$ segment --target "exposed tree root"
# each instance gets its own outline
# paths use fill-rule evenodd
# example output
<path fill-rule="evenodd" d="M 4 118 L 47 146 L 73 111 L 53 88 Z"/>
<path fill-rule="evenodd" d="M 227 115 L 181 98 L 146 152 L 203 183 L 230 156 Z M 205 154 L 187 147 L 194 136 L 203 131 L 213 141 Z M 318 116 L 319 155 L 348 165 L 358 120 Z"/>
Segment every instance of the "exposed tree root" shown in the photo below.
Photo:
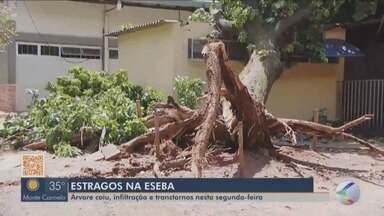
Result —
<path fill-rule="evenodd" d="M 287 166 L 292 168 L 300 177 L 304 178 L 305 176 L 301 173 L 299 168 L 298 168 L 297 164 L 293 163 L 287 163 Z"/>
<path fill-rule="evenodd" d="M 304 133 L 312 133 L 313 135 L 317 135 L 322 136 L 327 135 L 329 136 L 338 135 L 344 132 L 345 130 L 358 125 L 368 120 L 372 119 L 373 115 L 369 114 L 366 114 L 366 115 L 345 124 L 340 127 L 333 127 L 319 123 L 302 120 L 292 119 L 279 118 L 280 121 L 285 123 L 294 130 L 297 131 Z"/>
<path fill-rule="evenodd" d="M 203 55 L 205 56 L 207 68 L 208 88 L 208 98 L 206 102 L 207 106 L 206 112 L 204 114 L 204 119 L 197 132 L 195 136 L 192 158 L 192 170 L 197 178 L 202 176 L 202 168 L 205 162 L 205 155 L 208 148 L 209 142 L 214 130 L 214 127 L 218 114 L 220 102 L 220 91 L 222 83 L 219 61 L 219 56 L 217 56 L 217 49 L 221 49 L 217 46 L 224 46 L 224 44 L 214 44 L 211 46 L 206 46 L 203 51 Z"/>
<path fill-rule="evenodd" d="M 342 136 L 346 138 L 348 138 L 357 142 L 365 146 L 378 153 L 382 155 L 384 155 L 384 150 L 378 147 L 373 144 L 372 144 L 367 141 L 360 138 L 356 137 L 351 134 L 349 134 L 344 132 L 340 134 Z"/>
<path fill-rule="evenodd" d="M 161 140 L 171 140 L 179 136 L 184 132 L 187 130 L 191 130 L 195 128 L 197 124 L 201 121 L 201 117 L 198 115 L 193 115 L 192 117 L 180 122 L 173 122 L 165 124 L 160 127 L 159 135 Z M 143 135 L 137 137 L 126 143 L 120 145 L 124 153 L 129 152 L 127 153 L 133 152 L 134 149 L 139 145 L 144 145 L 148 143 L 154 143 L 155 135 L 155 131 L 151 131 Z"/>
<path fill-rule="evenodd" d="M 197 177 L 201 177 L 203 168 L 209 161 L 209 155 L 213 153 L 208 151 L 209 144 L 214 146 L 220 144 L 237 148 L 236 143 L 238 133 L 237 126 L 239 121 L 243 121 L 243 136 L 246 147 L 273 149 L 270 139 L 270 135 L 284 135 L 294 144 L 296 144 L 296 133 L 301 133 L 319 136 L 339 136 L 353 140 L 384 156 L 383 150 L 366 141 L 346 132 L 345 131 L 373 118 L 370 113 L 338 127 L 333 127 L 318 123 L 301 120 L 280 118 L 274 116 L 266 110 L 262 101 L 256 100 L 239 78 L 231 69 L 223 42 L 210 42 L 203 49 L 207 67 L 208 93 L 202 98 L 203 102 L 197 111 L 176 104 L 171 96 L 166 103 L 160 103 L 155 106 L 160 127 L 159 132 L 160 140 L 177 140 L 181 138 L 188 141 L 186 145 L 188 150 L 181 153 L 177 157 L 170 160 L 165 160 L 138 167 L 124 167 L 120 166 L 111 173 L 126 176 L 151 169 L 156 176 L 161 176 L 164 170 L 184 167 L 187 163 L 191 163 L 191 169 Z M 355 170 L 324 165 L 301 160 L 275 151 L 275 157 L 288 163 L 292 162 L 306 166 L 344 172 L 366 172 L 363 170 Z M 154 143 L 155 135 L 155 129 L 121 145 L 121 150 L 124 154 L 131 153 L 140 146 Z M 221 99 L 229 101 L 230 107 L 230 118 L 223 117 L 224 112 L 221 108 Z M 154 127 L 154 116 L 148 116 L 145 123 L 149 127 Z"/>
<path fill-rule="evenodd" d="M 315 169 L 319 169 L 317 168 L 324 169 L 334 171 L 349 173 L 362 172 L 368 172 L 368 170 L 351 169 L 338 167 L 324 165 L 324 164 L 315 163 L 308 161 L 301 160 L 297 158 L 292 157 L 286 154 L 282 153 L 278 151 L 271 151 L 272 155 L 278 159 L 283 161 L 287 163 L 295 162 L 295 163 L 306 166 L 311 167 Z"/>
<path fill-rule="evenodd" d="M 382 184 L 377 183 L 365 177 L 361 176 L 358 174 L 354 173 L 353 175 L 352 173 L 352 176 L 365 182 L 372 184 L 376 186 L 378 186 L 382 188 L 384 188 L 384 185 Z"/>
<path fill-rule="evenodd" d="M 289 131 L 285 133 L 293 131 L 306 134 L 314 135 L 322 137 L 327 136 L 329 137 L 334 136 L 338 136 L 352 140 L 357 142 L 369 148 L 375 152 L 379 154 L 384 155 L 384 150 L 372 144 L 367 141 L 345 132 L 344 131 L 360 124 L 373 118 L 373 114 L 366 114 L 359 118 L 345 124 L 339 127 L 333 127 L 314 122 L 308 122 L 310 121 L 292 119 L 276 118 L 269 114 L 269 129 L 271 134 L 276 133 L 282 133 L 282 131 Z"/>
<path fill-rule="evenodd" d="M 182 106 L 174 102 L 174 100 L 170 95 L 168 98 L 168 102 L 166 103 L 159 103 L 154 105 L 154 108 L 158 110 L 158 120 L 160 125 L 162 125 L 173 122 L 180 122 L 191 117 L 195 114 L 196 111 L 188 108 L 189 107 Z M 145 122 L 147 127 L 154 127 L 154 115 L 150 115 L 145 118 Z"/>
<path fill-rule="evenodd" d="M 156 173 L 154 173 L 157 177 L 161 176 L 161 171 L 172 169 L 185 169 L 184 167 L 189 161 L 189 159 L 177 159 L 173 160 L 166 161 L 159 163 L 160 162 L 153 163 L 137 166 L 127 166 L 123 164 L 119 163 L 116 163 L 114 167 L 113 166 L 112 171 L 102 172 L 99 170 L 91 168 L 82 168 L 81 171 L 83 175 L 88 176 L 107 177 L 112 176 L 116 176 L 129 177 L 136 176 L 138 173 L 147 171 L 152 170 Z"/>
<path fill-rule="evenodd" d="M 46 142 L 44 141 L 46 140 L 42 140 L 37 142 L 36 142 L 29 144 L 28 144 L 23 147 L 23 149 L 36 150 L 47 150 L 48 148 L 48 146 Z"/>

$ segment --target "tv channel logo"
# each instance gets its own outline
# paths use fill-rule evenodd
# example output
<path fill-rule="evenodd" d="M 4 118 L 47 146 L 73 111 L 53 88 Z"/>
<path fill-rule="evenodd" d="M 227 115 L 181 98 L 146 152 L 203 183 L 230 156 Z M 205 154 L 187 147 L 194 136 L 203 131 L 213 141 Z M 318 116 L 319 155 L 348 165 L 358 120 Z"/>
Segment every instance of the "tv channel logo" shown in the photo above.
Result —
<path fill-rule="evenodd" d="M 68 201 L 68 179 L 64 178 L 21 178 L 21 201 L 26 202 L 64 202 Z"/>
<path fill-rule="evenodd" d="M 344 181 L 337 186 L 336 191 L 336 197 L 340 203 L 344 204 L 345 205 L 350 205 L 358 201 L 360 197 L 360 189 L 358 185 L 355 182 L 351 181 Z"/>

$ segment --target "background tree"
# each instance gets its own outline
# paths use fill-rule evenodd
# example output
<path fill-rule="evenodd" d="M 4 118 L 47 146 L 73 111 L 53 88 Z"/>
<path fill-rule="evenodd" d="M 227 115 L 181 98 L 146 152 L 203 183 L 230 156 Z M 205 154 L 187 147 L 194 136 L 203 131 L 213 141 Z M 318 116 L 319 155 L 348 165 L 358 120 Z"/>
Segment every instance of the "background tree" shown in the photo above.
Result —
<path fill-rule="evenodd" d="M 253 0 L 219 0 L 212 3 L 210 13 L 200 8 L 191 16 L 192 20 L 202 20 L 211 22 L 215 25 L 223 26 L 223 23 L 228 24 L 224 28 L 232 28 L 237 32 L 234 34 L 240 42 L 246 43 L 251 55 L 248 62 L 240 75 L 240 79 L 257 101 L 265 103 L 272 86 L 275 81 L 279 78 L 285 67 L 290 66 L 289 57 L 293 54 L 304 54 L 313 59 L 327 61 L 323 47 L 323 36 L 324 24 L 334 23 L 335 22 L 356 21 L 364 19 L 371 15 L 382 15 L 382 0 L 261 0 L 257 1 Z M 223 18 L 219 19 L 215 18 L 218 11 L 222 11 Z"/>
<path fill-rule="evenodd" d="M 9 8 L 4 5 L 5 4 L 0 3 L 0 48 L 1 50 L 5 48 L 6 45 L 10 43 L 12 38 L 16 35 L 16 24 L 13 18 L 13 16 Z"/>

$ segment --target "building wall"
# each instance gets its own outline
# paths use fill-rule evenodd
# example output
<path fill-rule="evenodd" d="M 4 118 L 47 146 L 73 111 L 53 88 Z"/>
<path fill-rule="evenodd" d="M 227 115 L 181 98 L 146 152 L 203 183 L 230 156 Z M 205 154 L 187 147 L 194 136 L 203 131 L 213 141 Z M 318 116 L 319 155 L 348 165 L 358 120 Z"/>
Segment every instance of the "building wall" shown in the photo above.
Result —
<path fill-rule="evenodd" d="M 104 10 L 108 10 L 116 6 L 91 3 L 68 1 L 8 1 L 7 3 L 16 15 L 16 30 L 19 34 L 16 38 L 16 42 L 28 42 L 32 43 L 66 45 L 83 46 L 93 46 L 102 47 L 103 25 L 105 28 L 105 33 L 118 30 L 125 24 L 138 24 L 159 19 L 177 19 L 186 20 L 192 12 L 171 10 L 134 7 L 123 7 L 121 11 L 111 10 L 104 15 Z M 48 81 L 54 80 L 57 76 L 66 75 L 68 70 L 71 66 L 80 65 L 96 70 L 101 70 L 101 60 L 65 59 L 59 57 L 39 56 L 17 56 L 14 51 L 18 48 L 13 45 L 13 55 L 7 57 L 0 52 L 0 83 L 16 83 L 16 110 L 19 111 L 25 110 L 30 100 L 30 96 L 24 94 L 26 88 L 32 88 L 40 90 L 42 96 L 48 94 L 44 89 Z M 117 60 L 110 59 L 106 64 L 109 71 L 119 70 Z M 1 62 L 11 62 L 11 67 L 7 68 L 7 64 Z"/>
<path fill-rule="evenodd" d="M 338 64 L 322 64 L 300 63 L 285 71 L 283 73 L 279 79 L 275 82 L 270 93 L 266 106 L 268 110 L 276 116 L 288 118 L 295 118 L 307 120 L 312 119 L 315 108 L 316 109 L 326 108 L 327 114 L 329 119 L 336 119 L 337 109 L 337 82 L 340 78 L 343 71 L 342 61 Z"/>
<path fill-rule="evenodd" d="M 16 19 L 16 28 L 17 32 L 23 32 L 36 33 L 36 27 L 40 33 L 60 35 L 72 35 L 88 37 L 102 37 L 102 22 L 103 18 L 102 15 L 103 5 L 99 4 L 84 3 L 80 2 L 60 1 L 10 1 L 11 6 L 17 14 Z"/>
<path fill-rule="evenodd" d="M 344 58 L 340 58 L 337 64 L 316 63 L 299 63 L 284 71 L 282 75 L 274 84 L 272 88 L 266 105 L 267 109 L 277 116 L 289 118 L 295 118 L 307 120 L 312 118 L 315 109 L 326 109 L 328 119 L 333 120 L 337 119 L 339 114 L 339 101 L 337 89 L 337 82 L 344 80 Z M 324 38 L 333 39 L 345 39 L 345 30 L 339 27 L 335 27 L 324 32 Z"/>
<path fill-rule="evenodd" d="M 177 53 L 175 57 L 176 61 L 175 60 L 176 67 L 175 65 L 176 75 L 184 75 L 192 77 L 199 77 L 205 79 L 206 77 L 206 67 L 205 63 L 203 59 L 188 59 L 188 39 L 205 39 L 208 33 L 212 31 L 212 26 L 207 23 L 195 22 L 189 22 L 188 25 L 184 25 L 178 30 L 177 39 L 179 45 L 177 46 L 176 51 Z M 232 64 L 233 70 L 238 74 L 244 66 L 241 62 L 237 61 L 231 61 L 231 66 Z"/>
<path fill-rule="evenodd" d="M 16 19 L 18 32 L 36 32 L 35 24 L 41 33 L 61 35 L 67 35 L 89 37 L 102 37 L 102 31 L 104 20 L 104 10 L 109 10 L 116 6 L 112 4 L 101 4 L 70 1 L 10 1 L 9 4 L 15 11 L 17 15 Z M 109 32 L 119 30 L 122 25 L 135 24 L 139 24 L 160 19 L 176 19 L 187 20 L 191 12 L 183 11 L 124 6 L 120 11 L 116 10 L 111 10 L 106 13 L 105 22 L 105 32 Z"/>
<path fill-rule="evenodd" d="M 205 68 L 205 64 L 203 59 L 188 59 L 188 38 L 194 39 L 198 39 L 205 38 L 208 32 L 210 32 L 212 27 L 205 23 L 191 22 L 187 25 L 184 25 L 177 28 L 177 34 L 175 40 L 177 44 L 175 52 L 175 66 L 174 70 L 176 75 L 183 75 L 193 77 L 201 77 L 205 80 L 206 76 L 205 73 L 206 69 Z"/>
<path fill-rule="evenodd" d="M 176 42 L 174 44 L 175 32 L 178 27 L 179 23 L 167 23 L 162 25 L 145 30 L 121 35 L 118 40 L 119 40 L 120 57 L 119 68 L 121 68 L 128 71 L 128 76 L 134 83 L 145 86 L 152 86 L 168 93 L 172 92 L 172 86 L 170 85 L 175 74 L 174 69 L 174 60 Z"/>
<path fill-rule="evenodd" d="M 181 75 L 206 79 L 206 67 L 203 59 L 188 59 L 188 38 L 196 39 L 205 38 L 207 34 L 212 28 L 208 23 L 198 23 L 192 22 L 186 25 L 177 22 L 163 24 L 162 26 L 145 29 L 138 32 L 130 33 L 124 33 L 119 36 L 119 43 L 120 55 L 119 68 L 127 70 L 131 80 L 138 84 L 157 87 L 166 93 L 171 95 L 173 94 L 172 85 L 172 81 L 176 76 Z M 233 62 L 234 69 L 239 72 L 243 65 L 238 62 Z"/>
<path fill-rule="evenodd" d="M 205 79 L 205 64 L 203 60 L 199 59 L 188 59 L 188 38 L 198 38 L 205 37 L 211 27 L 207 24 L 199 23 L 194 23 L 187 25 L 183 25 L 176 21 L 173 23 L 167 23 L 160 26 L 146 29 L 141 31 L 130 33 L 123 33 L 119 38 L 120 60 L 119 67 L 128 71 L 130 79 L 136 83 L 142 85 L 151 85 L 160 89 L 168 94 L 173 94 L 172 87 L 172 81 L 178 75 L 186 75 L 192 77 L 200 77 Z"/>
<path fill-rule="evenodd" d="M 16 77 L 16 111 L 21 111 L 26 109 L 27 105 L 29 105 L 31 101 L 31 96 L 25 93 L 25 89 L 35 89 L 39 90 L 39 94 L 43 97 L 47 95 L 47 91 L 44 90 L 48 82 L 54 80 L 60 76 L 68 75 L 67 70 L 74 65 L 78 65 L 82 66 L 91 70 L 99 70 L 101 66 L 100 60 L 96 59 L 90 59 L 68 58 L 64 59 L 58 56 L 43 56 L 23 55 L 19 55 L 16 60 L 16 66 L 17 70 Z"/>
<path fill-rule="evenodd" d="M 2 51 L 0 51 L 0 84 L 7 84 L 8 82 L 8 54 L 6 49 Z"/>
<path fill-rule="evenodd" d="M 345 40 L 346 38 L 346 30 L 343 28 L 339 27 L 335 27 L 333 28 L 327 29 L 324 33 L 324 38 L 333 39 L 340 39 Z"/>
<path fill-rule="evenodd" d="M 16 86 L 12 84 L 0 84 L 0 111 L 10 112 L 15 110 L 15 96 Z"/>

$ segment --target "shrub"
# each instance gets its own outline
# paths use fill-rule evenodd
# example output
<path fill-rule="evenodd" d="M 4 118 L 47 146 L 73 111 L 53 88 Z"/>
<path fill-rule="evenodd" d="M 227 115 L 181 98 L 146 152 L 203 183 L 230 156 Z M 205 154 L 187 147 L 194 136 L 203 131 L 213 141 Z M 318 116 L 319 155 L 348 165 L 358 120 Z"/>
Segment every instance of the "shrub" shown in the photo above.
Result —
<path fill-rule="evenodd" d="M 34 132 L 33 129 L 33 125 L 28 115 L 28 113 L 22 113 L 18 114 L 14 113 L 10 113 L 4 120 L 2 126 L 0 126 L 0 137 L 5 138 L 9 141 L 4 143 L 7 144 L 12 147 L 17 148 L 21 147 L 23 143 L 29 142 L 33 142 L 35 139 L 39 137 L 39 135 Z"/>
<path fill-rule="evenodd" d="M 183 105 L 193 109 L 197 106 L 198 102 L 198 98 L 202 96 L 203 94 L 205 82 L 199 79 L 195 78 L 190 78 L 186 76 L 177 76 L 174 80 L 173 84 L 174 86 L 174 90 L 176 94 L 178 102 Z"/>
<path fill-rule="evenodd" d="M 82 151 L 76 147 L 69 145 L 71 144 L 65 143 L 61 143 L 54 145 L 53 148 L 56 156 L 63 157 L 76 157 L 82 155 Z"/>
<path fill-rule="evenodd" d="M 127 74 L 123 71 L 119 71 L 111 74 L 100 72 L 90 71 L 80 67 L 75 67 L 69 70 L 70 76 L 60 77 L 54 82 L 48 83 L 47 88 L 49 96 L 43 99 L 34 100 L 29 113 L 25 119 L 26 123 L 19 124 L 18 129 L 21 133 L 27 127 L 23 126 L 28 124 L 28 128 L 32 128 L 37 138 L 45 139 L 49 147 L 56 153 L 61 156 L 70 156 L 77 155 L 77 149 L 70 148 L 70 144 L 76 144 L 73 137 L 78 137 L 81 131 L 85 129 L 88 135 L 98 142 L 102 128 L 105 127 L 106 131 L 104 142 L 118 144 L 129 140 L 141 134 L 145 133 L 147 129 L 142 118 L 138 118 L 136 111 L 136 99 L 140 99 L 143 106 L 143 112 L 146 113 L 150 106 L 154 103 L 163 99 L 162 94 L 158 91 L 151 88 L 143 88 L 129 82 Z M 10 125 L 6 125 L 5 129 L 0 132 L 3 137 L 7 137 L 14 130 Z"/>
<path fill-rule="evenodd" d="M 150 110 L 152 105 L 156 102 L 158 102 L 164 99 L 164 94 L 161 92 L 151 87 L 147 87 L 144 92 L 141 96 L 141 103 L 143 107 L 145 112 L 144 115 L 147 115 L 149 110 Z"/>

